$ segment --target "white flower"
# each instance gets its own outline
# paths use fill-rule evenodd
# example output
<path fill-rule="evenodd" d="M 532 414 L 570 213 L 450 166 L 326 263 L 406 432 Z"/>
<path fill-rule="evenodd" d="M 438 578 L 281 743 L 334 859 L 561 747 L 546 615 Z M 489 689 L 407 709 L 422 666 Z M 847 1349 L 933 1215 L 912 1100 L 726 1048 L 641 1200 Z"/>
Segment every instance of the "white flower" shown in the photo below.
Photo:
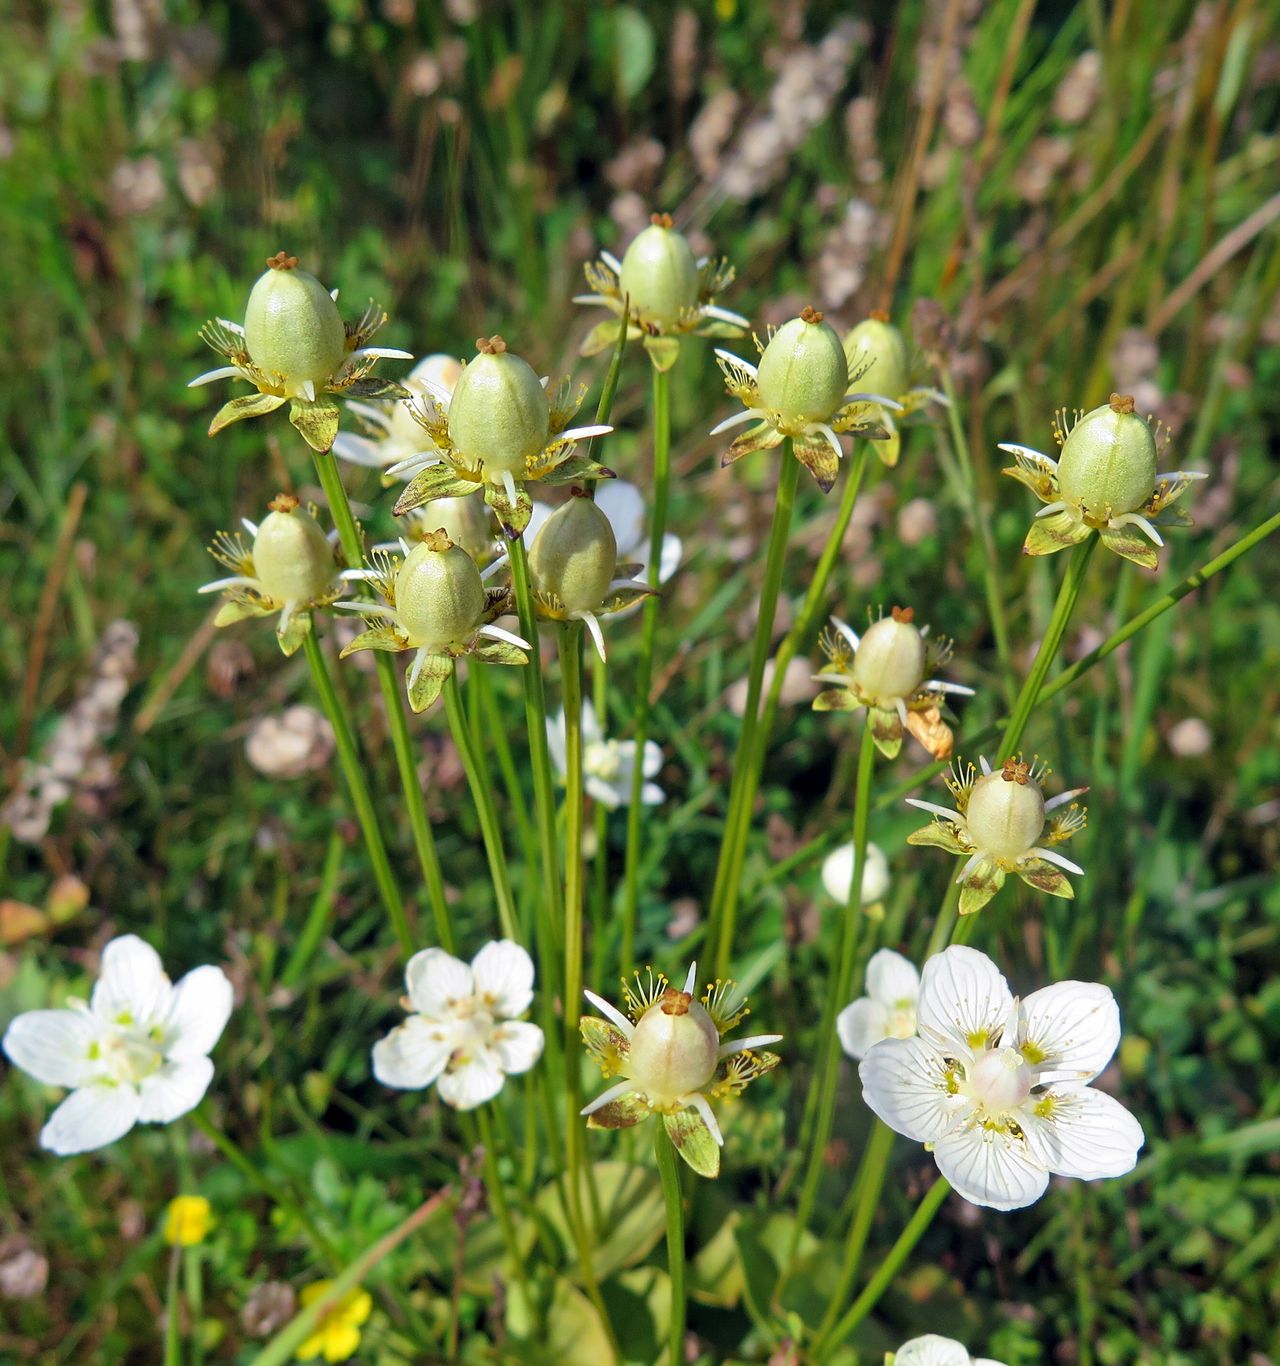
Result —
<path fill-rule="evenodd" d="M 1005 1366 L 1005 1364 L 989 1358 L 973 1358 L 960 1342 L 934 1334 L 929 1334 L 913 1339 L 903 1345 L 896 1354 L 886 1355 L 886 1366 Z"/>
<path fill-rule="evenodd" d="M 837 1017 L 837 1030 L 844 1052 L 859 1060 L 876 1044 L 885 1039 L 910 1039 L 916 1034 L 920 976 L 914 964 L 891 949 L 880 949 L 869 961 L 866 973 L 866 994 L 843 1009 Z"/>
<path fill-rule="evenodd" d="M 605 738 L 591 702 L 584 699 L 581 718 L 584 786 L 588 794 L 611 810 L 629 804 L 636 757 L 636 742 L 612 740 Z M 663 790 L 650 780 L 662 768 L 662 754 L 658 743 L 648 740 L 645 745 L 643 764 L 642 805 L 660 804 L 666 798 Z M 562 709 L 557 716 L 547 718 L 548 745 L 552 760 L 562 780 L 566 773 L 565 713 Z"/>
<path fill-rule="evenodd" d="M 65 1155 L 101 1148 L 119 1139 L 137 1123 L 169 1123 L 194 1108 L 203 1099 L 214 1074 L 208 1055 L 223 1031 L 233 1004 L 232 984 L 219 967 L 199 966 L 172 986 L 155 949 L 131 934 L 109 942 L 102 953 L 100 975 L 88 1003 L 69 997 L 66 1008 L 31 1011 L 13 1019 L 2 1043 L 10 1061 L 42 1083 L 71 1090 L 41 1131 L 40 1144 L 54 1153 Z"/>
<path fill-rule="evenodd" d="M 364 421 L 371 435 L 362 436 L 340 431 L 331 447 L 335 455 L 352 463 L 390 473 L 390 467 L 435 451 L 434 444 L 424 428 L 413 418 L 411 405 L 405 402 L 371 403 L 349 400 L 346 406 Z M 448 354 L 436 353 L 422 359 L 402 383 L 417 396 L 431 395 L 445 408 L 462 369 L 460 361 Z M 418 460 L 414 468 L 421 468 L 422 461 Z"/>
<path fill-rule="evenodd" d="M 847 842 L 833 850 L 824 861 L 821 872 L 823 886 L 829 896 L 840 906 L 848 906 L 854 867 L 854 845 Z M 890 878 L 887 859 L 877 845 L 868 842 L 866 853 L 866 864 L 860 891 L 862 906 L 872 905 L 882 900 L 889 890 Z"/>
<path fill-rule="evenodd" d="M 859 1065 L 864 1100 L 887 1125 L 931 1148 L 940 1170 L 960 1196 L 975 1204 L 1004 1210 L 1027 1206 L 1043 1195 L 1051 1174 L 1094 1180 L 1130 1172 L 1145 1138 L 1140 1125 L 1117 1100 L 1089 1085 L 1111 1059 L 1120 1038 L 1119 1012 L 1111 992 L 1103 985 L 1070 981 L 1045 988 L 1018 1002 L 992 961 L 973 949 L 954 945 L 925 963 L 918 1002 L 918 1038 L 888 1039 L 873 1046 Z"/>
<path fill-rule="evenodd" d="M 386 1086 L 417 1090 L 435 1083 L 444 1102 L 457 1109 L 471 1109 L 497 1096 L 507 1076 L 526 1072 L 538 1061 L 544 1046 L 543 1030 L 535 1024 L 517 1019 L 531 1006 L 534 968 L 528 952 L 509 940 L 487 942 L 468 965 L 439 948 L 430 948 L 413 955 L 406 967 L 406 997 L 401 1000 L 410 1017 L 376 1044 L 372 1050 L 373 1074 Z"/>

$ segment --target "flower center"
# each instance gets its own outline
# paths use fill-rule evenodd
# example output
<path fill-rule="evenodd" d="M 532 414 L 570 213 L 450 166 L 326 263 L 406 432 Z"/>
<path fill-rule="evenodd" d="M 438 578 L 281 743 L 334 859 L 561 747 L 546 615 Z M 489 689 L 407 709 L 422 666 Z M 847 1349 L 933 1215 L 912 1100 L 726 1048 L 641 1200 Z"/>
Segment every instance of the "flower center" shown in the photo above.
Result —
<path fill-rule="evenodd" d="M 917 1031 L 917 1012 L 915 1004 L 910 1002 L 898 1002 L 890 1011 L 886 1023 L 887 1037 L 901 1039 L 913 1038 Z"/>
<path fill-rule="evenodd" d="M 1029 1097 L 1032 1084 L 1032 1073 L 1021 1054 L 1015 1048 L 1005 1047 L 985 1051 L 968 1071 L 967 1090 L 992 1116 L 998 1116 L 1019 1105 Z"/>
<path fill-rule="evenodd" d="M 90 1054 L 101 1066 L 105 1076 L 118 1083 L 136 1085 L 160 1068 L 164 1060 L 163 1032 L 159 1026 L 138 1024 L 129 1015 L 122 1015 L 109 1025 L 91 1047 Z"/>
<path fill-rule="evenodd" d="M 621 769 L 621 760 L 617 741 L 613 740 L 592 741 L 584 747 L 583 763 L 586 774 L 612 784 L 619 776 Z"/>

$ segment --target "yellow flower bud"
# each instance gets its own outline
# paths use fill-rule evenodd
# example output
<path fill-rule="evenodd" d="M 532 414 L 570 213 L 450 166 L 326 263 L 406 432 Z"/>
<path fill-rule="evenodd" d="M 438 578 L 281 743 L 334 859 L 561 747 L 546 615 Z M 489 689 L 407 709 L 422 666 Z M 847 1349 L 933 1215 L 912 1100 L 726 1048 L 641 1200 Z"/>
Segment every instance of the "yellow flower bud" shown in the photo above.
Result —
<path fill-rule="evenodd" d="M 670 216 L 654 214 L 649 227 L 640 232 L 629 246 L 622 259 L 619 286 L 622 296 L 629 297 L 631 314 L 641 322 L 665 329 L 677 323 L 684 311 L 694 308 L 698 301 L 699 272 L 693 253 L 686 238 L 673 228 Z"/>
<path fill-rule="evenodd" d="M 882 315 L 873 315 L 851 329 L 845 337 L 844 345 L 849 371 L 860 389 L 896 398 L 910 389 L 910 363 L 906 343 L 901 332 Z"/>
<path fill-rule="evenodd" d="M 784 423 L 799 426 L 812 422 L 827 422 L 840 410 L 848 387 L 848 363 L 839 337 L 820 312 L 807 307 L 798 317 L 784 324 L 768 343 L 758 366 L 757 383 L 761 407 L 778 414 Z"/>
<path fill-rule="evenodd" d="M 507 472 L 523 478 L 527 460 L 544 449 L 549 440 L 550 404 L 536 372 L 524 360 L 508 351 L 502 337 L 494 337 L 477 341 L 479 354 L 466 366 L 453 391 L 448 412 L 448 434 L 461 460 L 482 463 L 488 476 Z"/>
<path fill-rule="evenodd" d="M 485 593 L 479 571 L 470 556 L 443 533 L 431 532 L 412 549 L 398 571 L 395 582 L 395 603 L 398 620 L 408 636 L 410 646 L 442 653 L 466 645 L 480 625 L 485 608 Z"/>
<path fill-rule="evenodd" d="M 926 649 L 923 636 L 913 623 L 914 610 L 894 607 L 892 615 L 873 623 L 862 636 L 854 658 L 852 675 L 856 686 L 863 695 L 885 702 L 912 697 L 923 682 L 926 666 Z"/>
<path fill-rule="evenodd" d="M 984 853 L 1012 861 L 1020 859 L 1036 844 L 1043 832 L 1045 821 L 1045 805 L 1041 787 L 1029 775 L 1025 766 L 1008 761 L 1003 768 L 979 778 L 970 793 L 964 815 L 970 836 L 975 846 Z"/>
<path fill-rule="evenodd" d="M 210 1202 L 203 1196 L 182 1195 L 174 1198 L 167 1207 L 163 1230 L 164 1241 L 171 1246 L 191 1247 L 203 1242 L 212 1228 L 214 1221 Z"/>
<path fill-rule="evenodd" d="M 1061 498 L 1090 518 L 1102 522 L 1112 517 L 1137 510 L 1148 502 L 1156 483 L 1157 446 L 1149 424 L 1135 413 L 1133 398 L 1113 394 L 1108 404 L 1097 407 L 1078 421 L 1065 439 L 1058 462 L 1058 487 Z"/>
<path fill-rule="evenodd" d="M 556 597 L 568 614 L 599 609 L 615 575 L 617 556 L 616 537 L 608 519 L 593 501 L 575 490 L 575 495 L 548 518 L 536 536 L 529 553 L 530 568 L 535 588 L 544 594 Z"/>
<path fill-rule="evenodd" d="M 346 356 L 346 333 L 337 305 L 321 283 L 309 273 L 296 268 L 296 258 L 280 254 L 269 261 L 270 268 L 256 281 L 249 298 L 244 321 L 244 343 L 254 364 L 269 375 L 283 377 L 287 392 L 297 395 L 305 383 L 320 387 L 340 369 Z"/>
<path fill-rule="evenodd" d="M 672 1105 L 681 1098 L 706 1086 L 714 1075 L 719 1059 L 719 1036 L 715 1025 L 704 1007 L 687 993 L 668 988 L 638 1021 L 631 1041 L 628 1062 L 630 1076 L 654 1109 Z"/>
<path fill-rule="evenodd" d="M 278 602 L 310 602 L 324 595 L 333 582 L 336 570 L 334 552 L 325 534 L 309 511 L 290 495 L 282 493 L 274 499 L 254 538 L 252 554 L 255 576 L 272 599 Z"/>

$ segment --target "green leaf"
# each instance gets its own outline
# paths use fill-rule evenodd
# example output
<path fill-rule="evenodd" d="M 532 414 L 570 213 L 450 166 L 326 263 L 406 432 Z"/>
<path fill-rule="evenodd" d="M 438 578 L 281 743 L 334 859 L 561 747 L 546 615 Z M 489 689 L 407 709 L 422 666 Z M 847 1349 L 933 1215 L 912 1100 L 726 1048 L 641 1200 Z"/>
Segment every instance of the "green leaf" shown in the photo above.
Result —
<path fill-rule="evenodd" d="M 720 1170 L 720 1148 L 705 1121 L 697 1110 L 689 1108 L 661 1116 L 667 1133 L 680 1156 L 697 1174 L 710 1178 L 718 1177 Z"/>
<path fill-rule="evenodd" d="M 337 435 L 340 423 L 340 411 L 338 405 L 329 398 L 320 398 L 312 402 L 296 399 L 291 402 L 290 421 L 311 448 L 319 453 L 325 453 L 330 450 Z"/>
<path fill-rule="evenodd" d="M 291 656 L 299 649 L 312 629 L 312 617 L 310 611 L 294 611 L 286 628 L 277 627 L 276 636 L 281 649 L 286 657 Z"/>
<path fill-rule="evenodd" d="M 578 1174 L 583 1208 L 593 1209 L 589 1179 L 599 1202 L 600 1218 L 592 1248 L 593 1269 L 602 1280 L 623 1268 L 642 1262 L 661 1238 L 665 1225 L 665 1206 L 657 1173 L 652 1167 L 610 1160 L 593 1163 L 589 1174 L 585 1169 Z M 551 1180 L 539 1190 L 535 1202 L 537 1213 L 553 1227 L 570 1250 L 574 1245 L 565 1217 L 560 1182 Z"/>
<path fill-rule="evenodd" d="M 454 659 L 446 654 L 429 654 L 424 658 L 416 680 L 408 687 L 408 696 L 411 710 L 416 713 L 424 712 L 438 699 L 454 669 Z M 414 665 L 406 671 L 406 681 L 412 675 Z"/>
<path fill-rule="evenodd" d="M 413 478 L 392 508 L 393 515 L 399 516 L 440 498 L 464 496 L 476 490 L 478 481 L 458 473 L 453 466 L 443 462 L 428 467 Z"/>
<path fill-rule="evenodd" d="M 413 393 L 404 386 L 396 381 L 376 376 L 365 376 L 340 387 L 339 391 L 344 398 L 406 400 L 414 398 Z"/>
<path fill-rule="evenodd" d="M 679 339 L 673 336 L 646 336 L 643 345 L 656 371 L 665 373 L 672 369 L 679 357 L 680 347 Z"/>
<path fill-rule="evenodd" d="M 286 402 L 285 397 L 266 393 L 255 393 L 231 400 L 220 409 L 212 421 L 208 430 L 210 436 L 215 435 L 226 427 L 236 422 L 268 414 L 276 410 Z"/>
<path fill-rule="evenodd" d="M 556 1278 L 549 1306 L 527 1305 L 518 1281 L 513 1280 L 506 1286 L 505 1307 L 505 1327 L 513 1339 L 520 1341 L 545 1340 L 545 1347 L 534 1356 L 518 1355 L 515 1360 L 556 1362 L 558 1366 L 595 1366 L 613 1359 L 614 1353 L 598 1313 L 586 1296 L 565 1277 Z M 489 1286 L 486 1293 L 492 1295 L 493 1286 Z"/>
<path fill-rule="evenodd" d="M 690 1264 L 690 1294 L 699 1302 L 723 1308 L 733 1308 L 741 1298 L 745 1277 L 737 1236 L 742 1216 L 738 1209 L 731 1209 L 721 1221 L 714 1236 L 702 1245 Z"/>

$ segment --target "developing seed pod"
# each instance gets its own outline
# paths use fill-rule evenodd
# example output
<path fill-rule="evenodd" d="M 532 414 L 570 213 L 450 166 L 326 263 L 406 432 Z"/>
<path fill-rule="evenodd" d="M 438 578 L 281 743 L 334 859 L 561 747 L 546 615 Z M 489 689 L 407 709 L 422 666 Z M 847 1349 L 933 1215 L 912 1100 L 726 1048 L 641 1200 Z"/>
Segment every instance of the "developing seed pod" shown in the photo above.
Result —
<path fill-rule="evenodd" d="M 253 542 L 252 555 L 254 574 L 267 596 L 278 602 L 311 602 L 324 596 L 334 581 L 336 570 L 334 551 L 325 534 L 309 511 L 294 497 L 282 493 L 271 501 L 270 510 L 259 526 Z"/>
<path fill-rule="evenodd" d="M 244 343 L 253 362 L 265 373 L 284 377 L 288 391 L 301 391 L 303 384 L 323 385 L 341 368 L 347 353 L 346 332 L 337 305 L 321 283 L 310 274 L 297 268 L 297 259 L 280 253 L 256 282 L 249 297 L 244 322 Z"/>
<path fill-rule="evenodd" d="M 706 1009 L 688 993 L 668 988 L 640 1019 L 631 1038 L 628 1065 L 630 1077 L 654 1109 L 672 1105 L 681 1098 L 701 1089 L 711 1081 L 719 1062 L 719 1034 Z"/>
<path fill-rule="evenodd" d="M 848 363 L 839 337 L 820 312 L 807 307 L 800 315 L 779 328 L 767 345 L 758 366 L 757 381 L 761 407 L 780 415 L 784 423 L 798 425 L 828 421 L 841 409 L 848 386 Z"/>
<path fill-rule="evenodd" d="M 906 343 L 901 332 L 888 321 L 886 315 L 874 314 L 850 330 L 843 341 L 849 374 L 856 377 L 856 382 L 861 389 L 896 398 L 906 393 L 910 387 L 910 362 Z"/>
<path fill-rule="evenodd" d="M 913 697 L 924 681 L 926 669 L 926 648 L 923 636 L 913 623 L 913 609 L 894 608 L 892 615 L 873 623 L 862 636 L 854 657 L 852 674 L 855 684 L 864 695 L 886 702 Z"/>
<path fill-rule="evenodd" d="M 1003 768 L 979 778 L 972 788 L 964 814 L 973 844 L 987 854 L 1012 861 L 1020 859 L 1036 844 L 1043 832 L 1045 821 L 1045 804 L 1041 788 L 1022 766 L 1009 763 Z"/>
<path fill-rule="evenodd" d="M 670 215 L 654 214 L 649 227 L 640 232 L 624 253 L 618 286 L 622 295 L 629 298 L 631 314 L 640 322 L 667 329 L 680 321 L 682 315 L 695 307 L 698 301 L 699 273 L 693 252 L 686 238 L 673 228 Z"/>
<path fill-rule="evenodd" d="M 1114 516 L 1138 510 L 1147 503 L 1155 487 L 1157 454 L 1156 441 L 1148 423 L 1134 412 L 1134 399 L 1114 393 L 1108 403 L 1090 411 L 1073 426 L 1063 445 L 1056 468 L 1060 498 L 1083 512 L 1086 517 L 1103 522 Z"/>
<path fill-rule="evenodd" d="M 617 544 L 613 529 L 601 509 L 578 489 L 571 499 L 551 514 L 536 536 L 529 553 L 530 568 L 534 583 L 539 592 L 558 599 L 567 615 L 599 609 L 616 574 Z"/>
<path fill-rule="evenodd" d="M 443 532 L 431 532 L 412 549 L 397 572 L 395 583 L 395 607 L 399 622 L 408 636 L 408 645 L 440 654 L 464 646 L 472 639 L 481 622 L 486 602 L 481 576 L 472 558 Z"/>
<path fill-rule="evenodd" d="M 508 351 L 501 336 L 477 340 L 478 354 L 465 368 L 454 389 L 448 411 L 448 431 L 451 442 L 462 459 L 482 463 L 488 475 L 506 473 L 523 478 L 527 460 L 544 449 L 549 440 L 550 404 L 536 372 L 521 358 Z"/>

